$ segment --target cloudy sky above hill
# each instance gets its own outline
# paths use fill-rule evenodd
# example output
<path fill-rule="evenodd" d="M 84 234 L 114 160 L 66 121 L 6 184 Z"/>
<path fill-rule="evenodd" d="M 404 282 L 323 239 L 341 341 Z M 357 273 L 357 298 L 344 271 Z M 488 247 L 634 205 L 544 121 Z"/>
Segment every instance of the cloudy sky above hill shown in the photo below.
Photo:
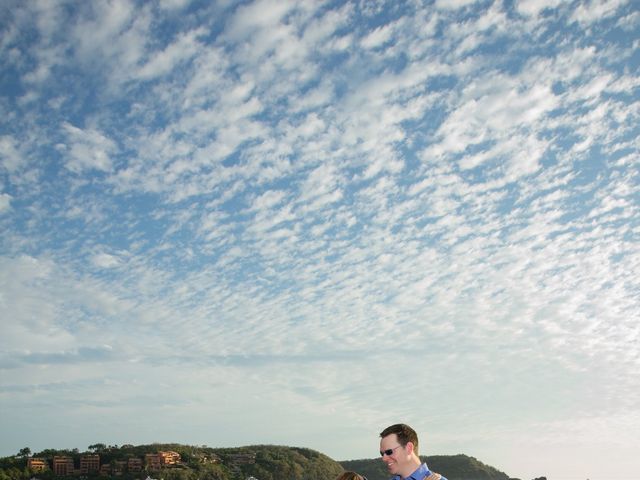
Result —
<path fill-rule="evenodd" d="M 377 457 L 379 430 L 400 420 L 412 424 L 421 435 L 424 454 L 468 454 L 522 479 L 631 479 L 637 476 L 640 430 L 640 7 L 632 0 L 254 1 L 3 1 L 0 14 L 0 455 L 13 455 L 21 448 L 85 448 L 91 444 L 171 442 L 228 446 L 268 443 L 310 447 L 339 460 Z"/>

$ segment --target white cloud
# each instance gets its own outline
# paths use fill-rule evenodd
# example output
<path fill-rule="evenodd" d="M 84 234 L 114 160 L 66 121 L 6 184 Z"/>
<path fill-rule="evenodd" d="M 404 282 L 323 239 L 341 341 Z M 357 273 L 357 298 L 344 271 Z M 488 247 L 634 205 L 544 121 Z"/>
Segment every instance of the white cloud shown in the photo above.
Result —
<path fill-rule="evenodd" d="M 536 16 L 545 10 L 550 9 L 554 9 L 563 4 L 563 0 L 519 0 L 516 4 L 516 9 L 521 13 L 530 16 Z"/>
<path fill-rule="evenodd" d="M 392 38 L 393 32 L 393 25 L 384 25 L 368 33 L 361 41 L 361 45 L 365 48 L 371 49 L 379 47 L 383 45 L 388 42 Z"/>
<path fill-rule="evenodd" d="M 252 209 L 257 210 L 263 210 L 268 209 L 274 206 L 280 204 L 284 200 L 286 196 L 286 192 L 282 191 L 277 191 L 269 190 L 254 199 L 252 206 Z"/>
<path fill-rule="evenodd" d="M 1 193 L 0 196 L 0 214 L 4 212 L 9 210 L 11 207 L 10 203 L 12 198 L 11 195 L 5 193 Z"/>
<path fill-rule="evenodd" d="M 120 41 L 119 37 L 129 31 L 136 14 L 133 3 L 127 0 L 118 0 L 89 6 L 82 12 L 84 15 L 73 29 L 76 37 L 79 41 L 78 50 L 85 55 L 97 51 L 108 51 L 118 46 Z M 136 45 L 132 45 L 135 50 Z"/>
<path fill-rule="evenodd" d="M 296 99 L 291 102 L 293 111 L 301 111 L 311 109 L 315 109 L 329 104 L 334 98 L 334 87 L 330 84 L 325 82 L 308 92 L 306 92 Z"/>
<path fill-rule="evenodd" d="M 9 172 L 14 173 L 20 170 L 26 163 L 24 157 L 20 152 L 17 140 L 11 136 L 5 136 L 0 137 L 0 158 L 2 161 L 2 167 Z"/>
<path fill-rule="evenodd" d="M 131 79 L 140 64 L 144 63 L 149 46 L 147 44 L 152 28 L 150 6 L 137 9 L 133 3 L 127 0 L 116 0 L 109 2 L 102 2 L 98 4 L 86 4 L 79 11 L 74 23 L 68 29 L 74 44 L 69 46 L 82 67 L 107 80 L 103 94 L 116 94 L 123 89 L 122 84 Z"/>
<path fill-rule="evenodd" d="M 617 9 L 627 4 L 629 0 L 587 0 L 586 2 L 579 4 L 571 16 L 572 20 L 585 24 L 590 24 L 612 16 L 616 13 Z"/>
<path fill-rule="evenodd" d="M 192 0 L 160 0 L 160 8 L 170 10 L 178 10 L 183 8 L 189 4 Z"/>
<path fill-rule="evenodd" d="M 332 196 L 338 187 L 339 178 L 339 173 L 333 164 L 326 163 L 319 166 L 309 173 L 304 183 L 300 189 L 301 194 L 300 201 L 305 202 L 311 199 L 324 196 Z"/>
<path fill-rule="evenodd" d="M 117 148 L 115 142 L 96 130 L 91 129 L 83 130 L 68 123 L 64 123 L 63 128 L 70 142 L 64 148 L 62 153 L 68 152 L 68 156 L 66 164 L 68 169 L 76 173 L 80 173 L 87 170 L 111 171 L 113 167 L 111 155 L 117 152 Z"/>
<path fill-rule="evenodd" d="M 205 33 L 204 29 L 199 29 L 195 31 L 191 31 L 177 38 L 175 42 L 169 45 L 163 50 L 152 55 L 147 63 L 139 69 L 138 76 L 142 79 L 148 79 L 169 73 L 179 65 L 188 62 L 191 58 L 197 54 L 202 47 L 198 42 L 197 38 Z"/>
<path fill-rule="evenodd" d="M 336 31 L 346 26 L 353 14 L 354 8 L 352 4 L 346 4 L 341 7 L 325 12 L 321 16 L 311 19 L 304 29 L 303 38 L 303 42 L 311 48 L 322 49 L 328 44 L 344 42 L 346 37 L 340 37 L 336 38 Z"/>
<path fill-rule="evenodd" d="M 271 29 L 277 26 L 281 21 L 293 8 L 293 3 L 289 1 L 261 0 L 249 4 L 241 6 L 237 9 L 233 17 L 229 21 L 225 33 L 232 39 L 236 41 L 244 39 L 265 29 Z"/>
<path fill-rule="evenodd" d="M 445 10 L 456 10 L 475 4 L 478 0 L 436 0 L 435 5 L 438 9 Z"/>
<path fill-rule="evenodd" d="M 106 269 L 111 268 L 117 267 L 121 265 L 121 261 L 119 257 L 106 253 L 101 253 L 94 255 L 92 259 L 92 263 L 97 267 Z"/>

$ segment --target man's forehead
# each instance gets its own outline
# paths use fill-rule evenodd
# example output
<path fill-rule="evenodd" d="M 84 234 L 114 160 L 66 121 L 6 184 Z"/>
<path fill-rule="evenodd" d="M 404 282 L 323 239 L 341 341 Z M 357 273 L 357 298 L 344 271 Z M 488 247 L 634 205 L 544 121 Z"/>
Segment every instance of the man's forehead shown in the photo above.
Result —
<path fill-rule="evenodd" d="M 397 434 L 393 433 L 390 434 L 382 438 L 381 439 L 381 443 L 386 442 L 397 441 Z"/>

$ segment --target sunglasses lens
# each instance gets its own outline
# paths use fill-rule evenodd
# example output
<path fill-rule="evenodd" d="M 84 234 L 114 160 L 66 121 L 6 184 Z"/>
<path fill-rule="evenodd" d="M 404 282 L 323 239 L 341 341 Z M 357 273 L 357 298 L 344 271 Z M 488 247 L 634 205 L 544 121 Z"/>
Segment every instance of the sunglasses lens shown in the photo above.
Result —
<path fill-rule="evenodd" d="M 393 450 L 391 449 L 387 449 L 387 450 L 379 452 L 381 456 L 388 455 L 386 456 L 390 456 L 393 452 Z"/>

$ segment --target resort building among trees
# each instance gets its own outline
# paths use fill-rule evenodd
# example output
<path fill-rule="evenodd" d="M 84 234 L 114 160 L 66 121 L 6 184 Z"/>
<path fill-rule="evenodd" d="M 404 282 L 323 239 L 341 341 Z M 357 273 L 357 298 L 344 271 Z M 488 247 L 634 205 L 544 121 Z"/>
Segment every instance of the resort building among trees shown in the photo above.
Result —
<path fill-rule="evenodd" d="M 92 455 L 86 455 L 81 457 L 80 462 L 80 473 L 84 475 L 91 473 L 96 473 L 100 471 L 100 456 L 96 454 Z"/>
<path fill-rule="evenodd" d="M 71 456 L 61 455 L 54 456 L 50 465 L 47 459 L 27 457 L 27 467 L 32 473 L 45 472 L 50 466 L 55 476 L 87 475 L 96 474 L 120 476 L 126 473 L 138 473 L 144 470 L 151 471 L 158 471 L 164 468 L 180 465 L 181 457 L 179 453 L 172 451 L 159 451 L 161 452 L 145 454 L 144 460 L 138 457 L 131 457 L 126 460 L 117 460 L 109 463 L 101 464 L 99 453 L 80 456 L 79 468 L 75 467 L 74 460 Z"/>
<path fill-rule="evenodd" d="M 141 459 L 137 458 L 133 457 L 135 458 L 129 458 L 127 464 L 127 468 L 128 472 L 141 472 L 143 468 L 143 463 Z"/>
<path fill-rule="evenodd" d="M 74 466 L 73 458 L 66 456 L 53 456 L 53 470 L 55 475 L 59 476 L 63 476 L 72 475 L 75 473 Z"/>
<path fill-rule="evenodd" d="M 27 468 L 33 472 L 41 472 L 45 471 L 48 467 L 48 463 L 44 459 L 40 458 L 28 458 L 27 463 Z"/>

